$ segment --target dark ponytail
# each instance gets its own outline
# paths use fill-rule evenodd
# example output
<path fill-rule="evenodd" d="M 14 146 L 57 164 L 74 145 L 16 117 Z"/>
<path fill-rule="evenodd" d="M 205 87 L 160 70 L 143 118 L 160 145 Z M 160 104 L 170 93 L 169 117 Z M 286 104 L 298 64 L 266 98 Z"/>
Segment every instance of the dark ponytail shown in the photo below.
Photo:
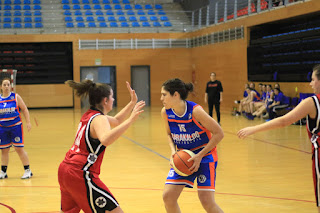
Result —
<path fill-rule="evenodd" d="M 173 79 L 170 79 L 163 83 L 163 85 L 162 85 L 164 89 L 165 90 L 169 92 L 171 96 L 177 91 L 179 93 L 182 100 L 186 100 L 186 99 L 188 96 L 189 92 L 192 92 L 194 87 L 192 83 L 185 83 L 181 80 L 177 78 Z"/>
<path fill-rule="evenodd" d="M 76 82 L 72 80 L 69 80 L 65 82 L 67 84 L 72 88 L 76 90 L 76 95 L 80 97 L 81 98 L 87 96 L 89 96 L 89 101 L 90 105 L 96 107 L 96 105 L 101 103 L 102 99 L 106 97 L 109 98 L 109 97 L 111 93 L 111 88 L 109 85 L 105 84 L 97 83 L 97 84 L 90 80 L 85 80 L 81 82 Z"/>

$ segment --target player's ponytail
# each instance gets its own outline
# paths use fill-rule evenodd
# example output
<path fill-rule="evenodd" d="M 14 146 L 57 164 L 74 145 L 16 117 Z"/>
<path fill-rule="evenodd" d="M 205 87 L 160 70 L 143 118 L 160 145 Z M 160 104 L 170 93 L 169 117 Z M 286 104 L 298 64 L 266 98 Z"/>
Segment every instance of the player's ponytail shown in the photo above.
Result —
<path fill-rule="evenodd" d="M 315 74 L 318 80 L 320 80 L 320 64 L 318 64 L 313 67 L 313 72 L 315 72 Z"/>
<path fill-rule="evenodd" d="M 108 84 L 94 83 L 93 81 L 89 80 L 85 80 L 81 82 L 76 82 L 72 80 L 69 80 L 65 82 L 67 84 L 72 88 L 76 90 L 76 95 L 82 98 L 82 97 L 89 96 L 89 101 L 90 105 L 96 107 L 98 103 L 99 104 L 101 103 L 102 99 L 106 97 L 109 98 L 109 97 L 111 93 L 111 88 Z"/>

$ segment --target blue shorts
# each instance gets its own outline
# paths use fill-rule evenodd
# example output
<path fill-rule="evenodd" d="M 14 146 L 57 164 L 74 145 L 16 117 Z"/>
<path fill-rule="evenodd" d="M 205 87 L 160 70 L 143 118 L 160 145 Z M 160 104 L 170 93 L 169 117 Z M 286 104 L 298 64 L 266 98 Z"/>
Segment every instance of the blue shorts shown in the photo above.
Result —
<path fill-rule="evenodd" d="M 215 191 L 216 171 L 217 166 L 217 162 L 211 162 L 209 163 L 201 163 L 199 168 L 198 171 L 189 176 L 181 176 L 176 173 L 172 167 L 170 170 L 168 176 L 166 180 L 166 184 L 183 185 L 184 185 L 189 188 L 193 188 L 194 182 L 197 177 L 197 186 L 198 190 L 200 190 Z"/>
<path fill-rule="evenodd" d="M 0 127 L 0 149 L 3 149 L 11 147 L 12 145 L 16 147 L 24 147 L 23 139 L 23 135 L 22 124 L 21 125 L 17 125 L 12 127 Z"/>

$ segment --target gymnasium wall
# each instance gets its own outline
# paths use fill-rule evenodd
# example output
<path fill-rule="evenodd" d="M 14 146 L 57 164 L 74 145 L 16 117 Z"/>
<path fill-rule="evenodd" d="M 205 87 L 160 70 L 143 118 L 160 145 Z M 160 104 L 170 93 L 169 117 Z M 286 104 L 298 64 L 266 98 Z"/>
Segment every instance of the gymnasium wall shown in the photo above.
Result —
<path fill-rule="evenodd" d="M 178 77 L 188 82 L 192 81 L 195 85 L 195 93 L 190 96 L 190 99 L 196 101 L 200 104 L 204 105 L 203 99 L 206 82 L 209 80 L 209 74 L 213 71 L 217 73 L 217 78 L 222 81 L 224 88 L 224 100 L 222 106 L 222 110 L 229 110 L 232 105 L 234 100 L 239 98 L 243 93 L 243 89 L 244 85 L 247 81 L 247 69 L 246 52 L 249 38 L 247 32 L 251 26 L 314 12 L 320 10 L 320 1 L 316 0 L 312 0 L 304 3 L 291 6 L 284 8 L 278 8 L 270 12 L 265 12 L 247 17 L 240 18 L 234 21 L 230 21 L 189 33 L 167 33 L 115 34 L 80 34 L 46 35 L 0 35 L 0 42 L 73 42 L 74 78 L 76 81 L 80 81 L 80 66 L 95 66 L 95 59 L 100 58 L 102 66 L 116 66 L 117 82 L 118 106 L 123 106 L 130 100 L 125 85 L 125 81 L 130 81 L 130 65 L 150 65 L 151 106 L 161 106 L 160 97 L 160 89 L 162 82 L 169 78 Z M 243 39 L 188 49 L 164 49 L 114 50 L 79 50 L 78 45 L 79 39 L 83 40 L 106 39 L 141 39 L 180 38 L 193 37 L 240 26 L 244 26 L 245 30 L 245 38 Z M 72 90 L 66 86 L 60 84 L 58 85 L 18 85 L 17 90 L 23 98 L 28 100 L 27 105 L 30 107 L 48 107 L 71 106 L 80 107 L 80 102 L 78 98 L 73 98 Z M 294 89 L 297 85 L 299 92 L 311 92 L 308 86 L 309 83 L 283 83 L 279 82 L 284 93 L 290 96 L 294 96 L 296 91 Z M 42 91 L 37 93 L 37 96 L 33 96 L 35 91 Z M 39 101 L 31 101 L 36 97 Z M 52 97 L 55 97 L 55 101 L 52 101 Z M 196 74 L 193 79 L 193 72 Z"/>

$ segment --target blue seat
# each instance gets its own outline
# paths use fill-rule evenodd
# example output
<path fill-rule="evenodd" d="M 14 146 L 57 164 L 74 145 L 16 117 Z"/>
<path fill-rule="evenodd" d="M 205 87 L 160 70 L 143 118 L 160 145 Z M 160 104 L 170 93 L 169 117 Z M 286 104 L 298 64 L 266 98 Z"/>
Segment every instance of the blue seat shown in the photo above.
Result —
<path fill-rule="evenodd" d="M 142 16 L 138 19 L 143 22 L 144 22 L 148 21 L 147 17 L 143 16 Z"/>
<path fill-rule="evenodd" d="M 150 16 L 150 21 L 158 21 L 158 18 L 155 16 Z"/>
<path fill-rule="evenodd" d="M 142 10 L 143 9 L 142 5 L 138 4 L 137 4 L 133 7 L 137 10 Z"/>
<path fill-rule="evenodd" d="M 130 16 L 129 19 L 129 21 L 134 22 L 138 21 L 136 20 L 138 19 L 134 16 Z"/>
<path fill-rule="evenodd" d="M 4 22 L 10 23 L 12 21 L 10 17 L 6 17 L 3 19 L 3 23 Z"/>
<path fill-rule="evenodd" d="M 109 22 L 116 22 L 116 21 L 115 17 L 111 16 L 109 16 L 108 19 Z"/>
<path fill-rule="evenodd" d="M 95 21 L 93 17 L 92 16 L 88 16 L 87 18 L 86 16 L 86 21 L 89 22 L 94 22 Z"/>
<path fill-rule="evenodd" d="M 41 16 L 41 11 L 36 10 L 35 12 L 34 10 L 34 16 Z"/>
<path fill-rule="evenodd" d="M 172 26 L 171 22 L 165 22 L 162 24 L 166 27 L 171 27 Z"/>
<path fill-rule="evenodd" d="M 89 5 L 85 5 L 84 4 L 83 9 L 87 10 L 91 10 L 91 6 Z"/>
<path fill-rule="evenodd" d="M 129 24 L 126 22 L 122 22 L 121 25 L 121 27 L 129 27 Z"/>
<path fill-rule="evenodd" d="M 32 15 L 31 11 L 25 11 L 24 14 L 24 16 L 32 16 Z"/>
<path fill-rule="evenodd" d="M 105 10 L 112 10 L 112 7 L 108 4 L 107 3 L 104 7 Z"/>
<path fill-rule="evenodd" d="M 11 5 L 11 3 L 12 5 L 11 0 L 5 0 L 4 3 L 5 5 L 9 5 L 7 4 Z"/>
<path fill-rule="evenodd" d="M 13 27 L 16 28 L 22 28 L 22 24 L 20 23 L 15 23 Z"/>
<path fill-rule="evenodd" d="M 120 1 L 118 0 L 113 0 L 113 2 L 112 0 L 113 4 L 120 4 Z"/>
<path fill-rule="evenodd" d="M 118 24 L 115 22 L 111 22 L 110 25 L 110 27 L 118 27 Z"/>
<path fill-rule="evenodd" d="M 94 9 L 97 10 L 101 10 L 102 8 L 100 5 L 96 4 L 95 6 L 94 4 Z"/>
<path fill-rule="evenodd" d="M 24 0 L 24 4 L 31 4 L 31 1 L 29 0 Z"/>
<path fill-rule="evenodd" d="M 155 12 L 153 10 L 149 10 L 147 14 L 150 15 L 155 15 Z"/>
<path fill-rule="evenodd" d="M 69 4 L 69 0 L 62 0 L 62 2 L 60 3 L 65 4 Z"/>
<path fill-rule="evenodd" d="M 98 0 L 92 0 L 92 3 L 95 4 L 100 4 L 100 1 Z"/>
<path fill-rule="evenodd" d="M 140 26 L 139 22 L 132 22 L 132 27 L 140 27 Z"/>
<path fill-rule="evenodd" d="M 34 5 L 33 9 L 36 10 L 41 10 L 42 9 L 40 5 Z"/>
<path fill-rule="evenodd" d="M 11 24 L 9 23 L 4 23 L 3 26 L 3 28 L 12 28 Z"/>
<path fill-rule="evenodd" d="M 32 22 L 32 18 L 30 17 L 25 17 L 24 20 L 25 23 L 29 23 Z"/>
<path fill-rule="evenodd" d="M 78 0 L 72 0 L 72 4 L 80 4 L 80 1 Z"/>
<path fill-rule="evenodd" d="M 144 27 L 151 27 L 150 23 L 148 22 L 143 22 L 142 25 Z"/>
<path fill-rule="evenodd" d="M 21 10 L 21 6 L 19 5 L 15 5 L 13 9 L 14 10 Z"/>
<path fill-rule="evenodd" d="M 66 27 L 69 28 L 74 28 L 74 24 L 72 22 L 70 23 L 66 23 Z"/>
<path fill-rule="evenodd" d="M 108 0 L 103 0 L 102 3 L 105 4 L 110 4 L 110 1 Z"/>
<path fill-rule="evenodd" d="M 119 23 L 120 22 L 126 22 L 127 21 L 126 18 L 127 17 L 121 16 L 118 18 Z"/>
<path fill-rule="evenodd" d="M 99 16 L 98 18 L 97 16 L 97 21 L 100 22 L 105 22 L 105 18 L 103 16 Z"/>
<path fill-rule="evenodd" d="M 16 16 L 21 16 L 22 15 L 20 11 L 15 11 L 13 15 Z"/>
<path fill-rule="evenodd" d="M 84 28 L 85 27 L 85 23 L 81 22 L 79 22 L 78 24 L 77 22 L 77 27 Z"/>
<path fill-rule="evenodd" d="M 65 6 L 64 4 L 62 8 L 65 10 L 70 10 L 71 9 L 70 6 L 65 4 Z M 27 6 L 26 4 L 24 7 Z M 29 7 L 30 7 L 30 6 L 29 5 Z M 25 10 L 25 9 L 24 8 L 24 10 Z M 30 10 L 30 9 L 29 8 L 29 10 Z"/>
<path fill-rule="evenodd" d="M 97 17 L 99 15 L 104 15 L 102 11 L 101 10 L 97 10 L 96 13 Z"/>
<path fill-rule="evenodd" d="M 149 10 L 153 9 L 152 5 L 148 4 L 146 4 L 145 7 L 145 9 Z"/>
<path fill-rule="evenodd" d="M 122 3 L 125 4 L 130 4 L 130 1 L 128 0 L 123 0 Z"/>
<path fill-rule="evenodd" d="M 166 13 L 165 12 L 161 10 L 162 11 L 158 11 L 158 15 L 166 15 Z"/>
<path fill-rule="evenodd" d="M 77 16 L 82 16 L 82 12 L 80 10 L 76 10 L 74 14 Z"/>
<path fill-rule="evenodd" d="M 126 5 L 125 5 L 124 9 L 127 10 L 132 10 L 132 6 L 128 4 Z"/>
<path fill-rule="evenodd" d="M 76 19 L 77 22 L 83 22 L 84 20 L 82 16 L 77 16 Z"/>
<path fill-rule="evenodd" d="M 116 14 L 119 16 L 123 16 L 124 14 L 125 13 L 121 10 L 118 10 Z"/>
<path fill-rule="evenodd" d="M 82 4 L 90 4 L 90 1 L 88 0 L 82 0 Z"/>
<path fill-rule="evenodd" d="M 161 24 L 158 22 L 153 22 L 153 26 L 156 27 L 161 27 Z"/>
<path fill-rule="evenodd" d="M 21 2 L 20 0 L 14 0 L 14 3 L 12 3 L 18 5 L 22 3 Z"/>
<path fill-rule="evenodd" d="M 64 15 L 67 16 L 72 15 L 70 11 L 71 10 L 65 10 Z"/>
<path fill-rule="evenodd" d="M 34 22 L 42 22 L 42 18 L 40 17 L 35 17 L 34 20 Z"/>
<path fill-rule="evenodd" d="M 168 21 L 169 20 L 167 16 L 161 16 L 160 19 L 162 21 Z"/>
<path fill-rule="evenodd" d="M 163 9 L 162 6 L 163 5 L 157 4 L 155 5 L 155 9 L 159 10 Z"/>
<path fill-rule="evenodd" d="M 24 26 L 24 28 L 32 28 L 32 26 L 33 28 L 32 23 L 25 23 Z"/>
<path fill-rule="evenodd" d="M 129 15 L 135 15 L 134 11 L 132 10 L 128 10 L 127 13 L 127 15 L 131 16 Z"/>
<path fill-rule="evenodd" d="M 122 8 L 121 5 L 117 4 L 115 6 L 114 4 L 114 9 L 119 10 L 123 9 Z"/>
<path fill-rule="evenodd" d="M 12 9 L 10 5 L 5 5 L 4 8 L 4 10 L 11 10 Z"/>
<path fill-rule="evenodd" d="M 100 22 L 99 25 L 99 27 L 107 27 L 107 24 L 104 22 Z"/>
<path fill-rule="evenodd" d="M 22 21 L 20 17 L 15 17 L 13 21 L 16 23 L 21 23 Z"/>
<path fill-rule="evenodd" d="M 88 10 L 85 12 L 86 17 L 87 16 L 93 15 L 92 11 Z"/>
<path fill-rule="evenodd" d="M 96 27 L 96 26 L 95 22 L 89 22 L 88 25 L 88 27 L 92 27 L 90 28 L 95 27 Z"/>
<path fill-rule="evenodd" d="M 41 1 L 39 0 L 33 0 L 33 4 L 41 4 Z"/>
<path fill-rule="evenodd" d="M 112 10 L 108 10 L 106 13 L 106 15 L 112 15 L 113 17 L 114 14 Z"/>
<path fill-rule="evenodd" d="M 12 15 L 10 11 L 6 11 L 2 14 L 5 16 L 11 16 Z"/>
<path fill-rule="evenodd" d="M 80 5 L 75 4 L 74 6 L 73 4 L 73 10 L 81 10 L 81 9 Z"/>
<path fill-rule="evenodd" d="M 72 17 L 65 17 L 65 22 L 72 22 L 73 21 Z"/>
<path fill-rule="evenodd" d="M 145 12 L 142 10 L 138 10 L 137 14 L 140 15 L 145 15 Z"/>
<path fill-rule="evenodd" d="M 43 24 L 41 23 L 35 23 L 35 28 L 43 28 Z"/>

